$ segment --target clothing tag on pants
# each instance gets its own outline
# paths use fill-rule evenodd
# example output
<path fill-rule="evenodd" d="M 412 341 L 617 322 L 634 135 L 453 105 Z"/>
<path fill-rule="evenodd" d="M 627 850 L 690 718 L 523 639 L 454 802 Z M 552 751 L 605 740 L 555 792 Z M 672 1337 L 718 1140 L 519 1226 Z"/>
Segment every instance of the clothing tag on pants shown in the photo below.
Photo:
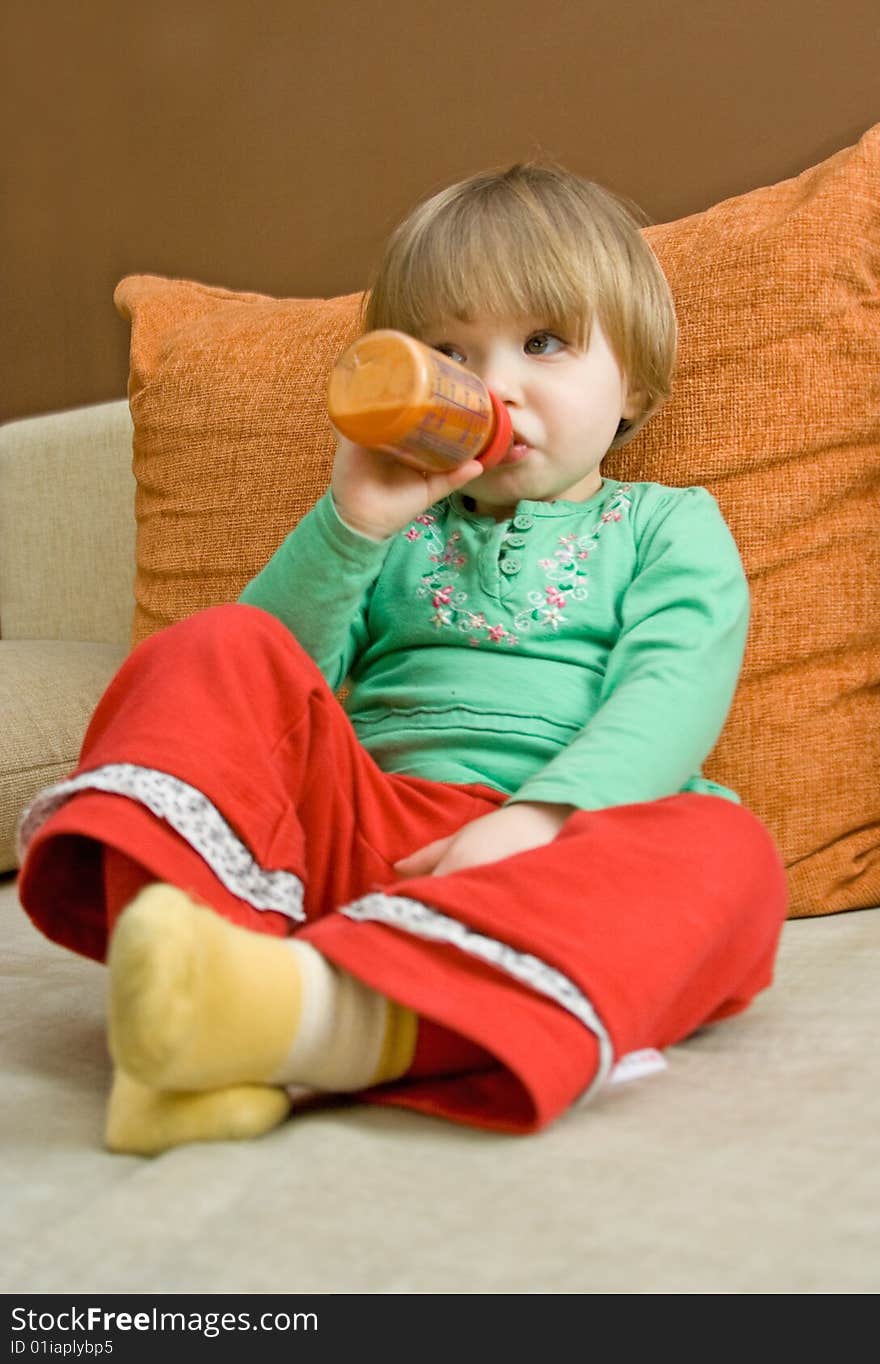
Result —
<path fill-rule="evenodd" d="M 668 1063 L 660 1051 L 650 1048 L 645 1048 L 628 1053 L 621 1057 L 609 1073 L 607 1084 L 621 1084 L 668 1069 Z"/>

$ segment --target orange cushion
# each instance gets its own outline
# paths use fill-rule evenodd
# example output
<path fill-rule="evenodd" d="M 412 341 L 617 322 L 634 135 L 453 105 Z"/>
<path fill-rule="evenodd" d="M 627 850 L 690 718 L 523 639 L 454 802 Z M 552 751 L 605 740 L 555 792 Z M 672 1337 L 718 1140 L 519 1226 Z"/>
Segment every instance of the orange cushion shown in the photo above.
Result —
<path fill-rule="evenodd" d="M 645 229 L 671 283 L 679 313 L 681 341 L 674 397 L 631 444 L 607 458 L 609 476 L 706 486 L 715 494 L 739 543 L 753 593 L 752 623 L 743 674 L 725 732 L 706 766 L 707 774 L 732 786 L 774 832 L 789 872 L 792 917 L 880 904 L 880 580 L 878 546 L 880 466 L 880 123 L 855 144 L 793 179 L 739 196 L 683 220 Z M 234 599 L 328 482 L 333 443 L 325 409 L 326 382 L 334 358 L 356 332 L 359 294 L 326 300 L 276 299 L 150 276 L 132 276 L 118 284 L 115 304 L 132 321 L 130 386 L 138 515 L 134 640 L 208 604 Z"/>
<path fill-rule="evenodd" d="M 120 282 L 113 297 L 119 311 L 131 320 L 129 399 L 132 416 L 137 528 L 133 642 L 201 608 L 234 598 L 327 485 L 334 447 L 324 402 L 330 368 L 339 351 L 354 337 L 360 294 L 333 299 L 277 299 L 152 276 L 129 276 Z"/>

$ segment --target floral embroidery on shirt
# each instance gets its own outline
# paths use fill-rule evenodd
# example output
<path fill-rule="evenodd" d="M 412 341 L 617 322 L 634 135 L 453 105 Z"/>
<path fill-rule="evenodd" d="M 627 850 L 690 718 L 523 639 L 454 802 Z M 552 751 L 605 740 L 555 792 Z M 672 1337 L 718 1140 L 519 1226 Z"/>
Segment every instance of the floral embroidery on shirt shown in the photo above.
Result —
<path fill-rule="evenodd" d="M 469 635 L 469 645 L 476 647 L 485 642 L 512 647 L 518 643 L 518 637 L 510 633 L 502 623 L 490 623 L 483 612 L 472 612 L 466 605 L 468 594 L 454 585 L 469 557 L 460 549 L 461 532 L 456 530 L 444 541 L 437 527 L 437 516 L 428 511 L 416 518 L 414 523 L 403 535 L 411 542 L 423 538 L 429 553 L 429 559 L 435 566 L 429 573 L 424 575 L 417 590 L 417 596 L 430 599 L 433 610 L 431 619 L 435 627 L 451 626 Z"/>
<path fill-rule="evenodd" d="M 469 645 L 477 648 L 482 642 L 511 648 L 519 644 L 519 635 L 509 631 L 503 624 L 490 622 L 483 612 L 473 612 L 467 607 L 468 593 L 455 585 L 468 557 L 460 547 L 461 531 L 455 530 L 444 541 L 437 524 L 437 515 L 430 511 L 419 515 L 403 535 L 409 542 L 424 541 L 433 567 L 422 579 L 416 595 L 430 599 L 433 613 L 431 618 L 435 628 L 453 627 L 469 635 Z M 605 526 L 620 521 L 631 505 L 630 485 L 624 484 L 614 492 L 593 531 L 580 537 L 573 533 L 559 537 L 558 547 L 553 556 L 538 560 L 538 565 L 544 572 L 544 588 L 527 593 L 528 605 L 515 615 L 514 624 L 518 631 L 529 631 L 537 625 L 545 625 L 555 631 L 568 618 L 563 612 L 570 601 L 584 601 L 588 595 L 586 566 Z"/>
<path fill-rule="evenodd" d="M 559 537 L 558 546 L 553 557 L 538 559 L 538 566 L 544 571 L 545 583 L 543 590 L 534 590 L 528 593 L 528 606 L 516 615 L 514 623 L 518 630 L 527 631 L 538 625 L 545 625 L 555 631 L 570 618 L 563 612 L 570 601 L 585 601 L 590 593 L 587 584 L 587 563 L 597 548 L 602 531 L 609 524 L 620 522 L 632 503 L 630 484 L 624 484 L 614 493 L 594 529 L 586 535 L 578 536 L 573 533 Z"/>

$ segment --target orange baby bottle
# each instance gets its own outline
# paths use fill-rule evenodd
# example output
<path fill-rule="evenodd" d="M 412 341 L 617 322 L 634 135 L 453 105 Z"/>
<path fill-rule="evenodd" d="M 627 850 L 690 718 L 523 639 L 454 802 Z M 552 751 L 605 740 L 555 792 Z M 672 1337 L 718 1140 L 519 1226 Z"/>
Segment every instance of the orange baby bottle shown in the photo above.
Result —
<path fill-rule="evenodd" d="M 512 444 L 513 434 L 508 410 L 475 374 L 443 354 L 404 333 L 391 329 L 377 329 L 361 335 L 341 354 L 330 375 L 327 398 L 329 418 L 338 432 L 357 444 L 387 452 L 416 469 L 429 472 L 446 471 L 476 457 L 488 469 L 504 458 Z"/>

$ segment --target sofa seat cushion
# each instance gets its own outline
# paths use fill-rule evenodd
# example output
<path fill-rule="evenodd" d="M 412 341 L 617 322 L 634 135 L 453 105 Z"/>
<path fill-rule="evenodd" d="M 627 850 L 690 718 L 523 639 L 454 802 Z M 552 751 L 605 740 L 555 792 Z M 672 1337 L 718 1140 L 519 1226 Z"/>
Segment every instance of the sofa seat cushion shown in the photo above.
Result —
<path fill-rule="evenodd" d="M 84 732 L 101 695 L 128 651 L 126 645 L 72 641 L 0 639 L 0 872 L 16 867 L 15 830 L 22 807 L 44 786 L 65 777 L 76 764 Z"/>
<path fill-rule="evenodd" d="M 3 1152 L 6 1293 L 71 1295 L 209 1293 L 303 1294 L 800 1294 L 875 1293 L 880 1279 L 877 1227 L 880 1175 L 876 1153 L 880 1114 L 880 1052 L 876 1046 L 880 909 L 788 922 L 783 929 L 774 988 L 762 994 L 751 1009 L 666 1050 L 667 1071 L 609 1087 L 541 1135 L 520 1139 L 345 1099 L 312 1108 L 259 1140 L 182 1146 L 150 1161 L 105 1151 L 100 1136 L 111 1073 L 105 1038 L 105 968 L 45 940 L 19 906 L 14 885 L 0 883 L 5 973 L 0 1019 L 0 1074 L 6 1123 Z"/>

